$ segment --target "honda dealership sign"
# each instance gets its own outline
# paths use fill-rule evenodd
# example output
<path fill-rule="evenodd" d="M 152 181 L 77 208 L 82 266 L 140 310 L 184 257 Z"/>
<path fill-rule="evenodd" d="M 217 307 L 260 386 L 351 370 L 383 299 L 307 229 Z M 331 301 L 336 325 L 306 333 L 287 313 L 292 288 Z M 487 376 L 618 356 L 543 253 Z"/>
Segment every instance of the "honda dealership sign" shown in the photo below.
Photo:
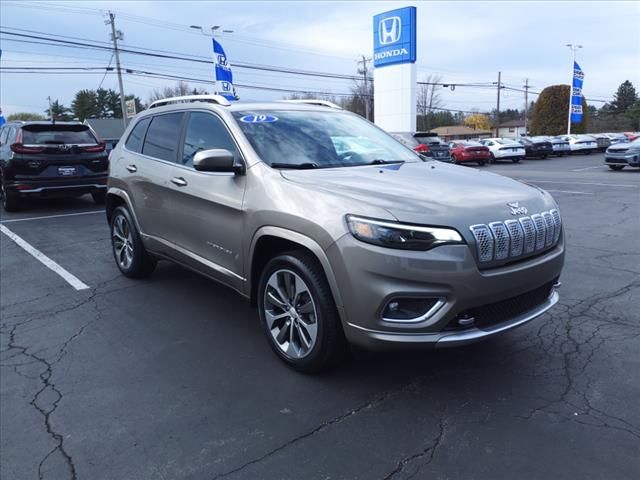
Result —
<path fill-rule="evenodd" d="M 415 7 L 406 7 L 375 15 L 373 19 L 374 99 L 375 104 L 374 115 L 376 124 L 390 132 L 414 132 L 416 127 L 416 87 L 417 77 L 415 64 L 417 55 L 416 48 L 417 20 Z"/>
<path fill-rule="evenodd" d="M 416 62 L 416 7 L 407 7 L 398 9 L 374 16 L 374 66 L 377 67 L 402 63 Z"/>

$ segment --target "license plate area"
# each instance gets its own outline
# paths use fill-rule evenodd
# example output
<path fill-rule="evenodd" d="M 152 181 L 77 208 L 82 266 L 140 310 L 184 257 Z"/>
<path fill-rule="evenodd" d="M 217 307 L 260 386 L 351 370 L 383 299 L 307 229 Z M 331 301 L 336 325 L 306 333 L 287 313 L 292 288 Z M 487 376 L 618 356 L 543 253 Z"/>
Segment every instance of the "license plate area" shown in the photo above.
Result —
<path fill-rule="evenodd" d="M 62 167 L 58 167 L 58 174 L 61 176 L 66 176 L 64 177 L 71 176 L 75 176 L 77 172 L 76 167 L 64 166 L 60 166 Z"/>

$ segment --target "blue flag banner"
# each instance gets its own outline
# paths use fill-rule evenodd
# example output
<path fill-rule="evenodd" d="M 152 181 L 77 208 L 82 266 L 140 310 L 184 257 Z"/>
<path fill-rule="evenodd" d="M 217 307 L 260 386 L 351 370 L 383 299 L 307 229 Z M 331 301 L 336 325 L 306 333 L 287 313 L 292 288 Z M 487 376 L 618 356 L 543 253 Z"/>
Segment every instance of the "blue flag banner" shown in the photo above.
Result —
<path fill-rule="evenodd" d="M 583 114 L 582 107 L 582 93 L 584 74 L 577 62 L 574 62 L 574 70 L 572 86 L 571 107 L 571 123 L 581 123 Z"/>
<path fill-rule="evenodd" d="M 214 38 L 213 40 L 214 63 L 215 67 L 215 78 L 217 87 L 217 91 L 216 93 L 223 96 L 229 100 L 234 100 L 237 98 L 233 82 L 231 67 L 221 44 Z"/>

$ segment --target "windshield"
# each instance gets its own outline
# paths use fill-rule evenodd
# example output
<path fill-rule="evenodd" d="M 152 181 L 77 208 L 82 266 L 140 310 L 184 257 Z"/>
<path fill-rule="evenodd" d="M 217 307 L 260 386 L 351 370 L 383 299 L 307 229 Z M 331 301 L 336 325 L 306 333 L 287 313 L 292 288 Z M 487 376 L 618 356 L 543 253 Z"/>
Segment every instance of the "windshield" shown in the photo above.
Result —
<path fill-rule="evenodd" d="M 507 139 L 502 138 L 494 140 L 498 143 L 503 144 L 503 145 L 517 143 L 513 140 L 511 139 Z"/>
<path fill-rule="evenodd" d="M 446 142 L 439 137 L 435 136 L 428 136 L 416 135 L 415 138 L 421 143 L 427 145 L 436 145 L 445 144 Z"/>
<path fill-rule="evenodd" d="M 421 162 L 420 157 L 381 130 L 357 116 L 343 113 L 312 111 L 261 111 L 232 112 L 239 126 L 255 150 L 265 163 L 275 168 L 321 168 L 342 167 L 400 162 Z"/>

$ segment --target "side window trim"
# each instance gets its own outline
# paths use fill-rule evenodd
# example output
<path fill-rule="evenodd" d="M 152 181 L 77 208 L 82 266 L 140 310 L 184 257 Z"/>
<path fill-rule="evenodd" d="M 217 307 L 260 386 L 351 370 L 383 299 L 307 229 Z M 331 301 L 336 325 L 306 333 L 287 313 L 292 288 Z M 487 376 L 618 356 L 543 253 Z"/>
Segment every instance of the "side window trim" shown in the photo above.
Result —
<path fill-rule="evenodd" d="M 150 116 L 144 118 L 150 118 L 150 122 L 145 131 L 145 134 L 142 142 L 142 146 L 141 150 L 139 154 L 151 159 L 158 161 L 166 162 L 172 164 L 178 164 L 178 153 L 181 148 L 182 140 L 179 140 L 183 137 L 185 126 L 185 119 L 188 117 L 189 111 L 185 110 L 176 110 L 174 111 L 170 111 Z M 173 160 L 168 160 L 160 158 L 155 157 L 144 153 L 144 148 L 147 137 L 147 135 L 152 124 L 155 119 L 162 116 L 172 114 L 177 113 L 182 114 L 181 124 L 179 128 L 180 132 L 178 136 L 178 147 L 176 150 L 176 155 Z"/>
<path fill-rule="evenodd" d="M 246 162 L 244 158 L 244 155 L 235 137 L 222 117 L 216 113 L 205 109 L 194 109 L 186 112 L 185 118 L 182 126 L 180 143 L 178 155 L 178 160 L 183 158 L 184 144 L 186 139 L 187 129 L 192 113 L 202 113 L 210 115 L 220 121 L 229 137 L 234 144 L 238 155 L 237 161 L 242 163 L 246 169 Z M 191 171 L 196 171 L 193 166 L 184 165 L 179 162 L 174 163 L 179 167 L 187 169 Z M 207 174 L 207 172 L 197 172 L 200 173 Z"/>

